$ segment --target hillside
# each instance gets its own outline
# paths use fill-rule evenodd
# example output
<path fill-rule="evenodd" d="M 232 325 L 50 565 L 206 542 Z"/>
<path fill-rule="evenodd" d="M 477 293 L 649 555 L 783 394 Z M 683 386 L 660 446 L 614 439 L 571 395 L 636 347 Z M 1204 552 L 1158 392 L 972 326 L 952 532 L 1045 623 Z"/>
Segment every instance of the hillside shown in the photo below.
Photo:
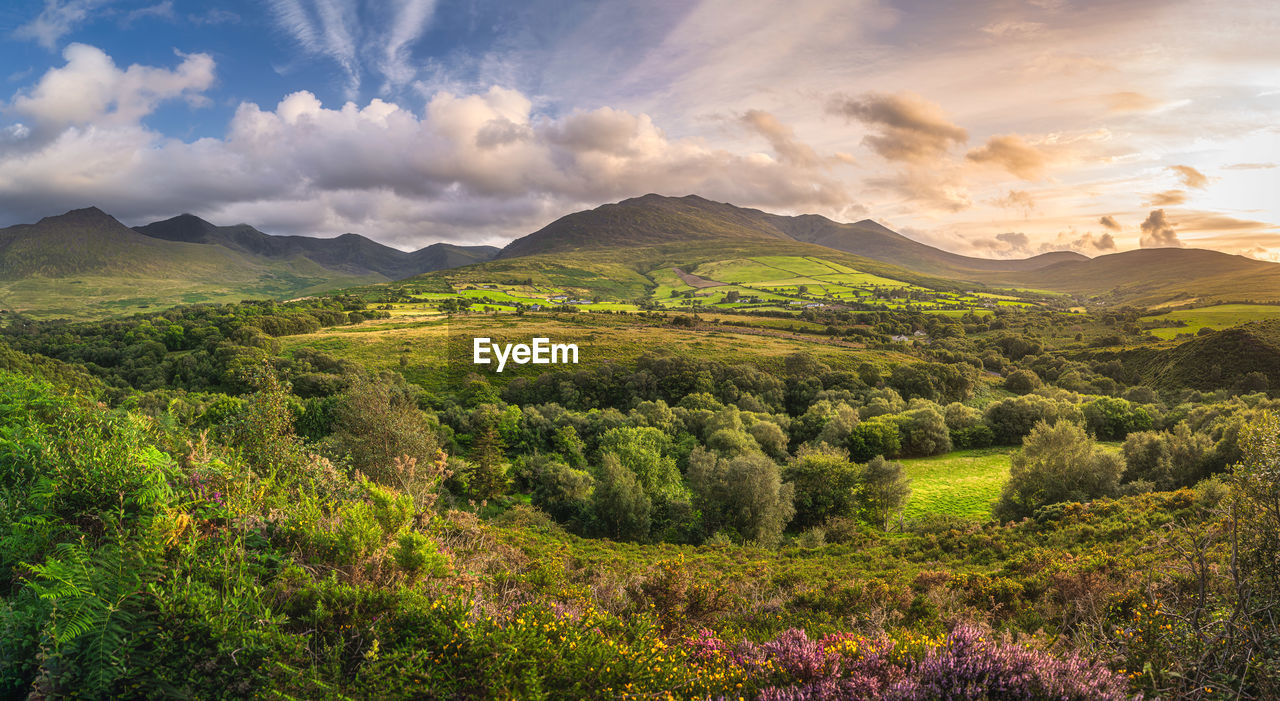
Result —
<path fill-rule="evenodd" d="M 923 273 L 964 279 L 976 271 L 1027 271 L 1066 261 L 1087 260 L 1084 256 L 1069 252 L 1050 253 L 1026 259 L 980 259 L 948 252 L 912 240 L 868 219 L 855 223 L 839 223 L 818 215 L 783 216 L 717 202 L 693 195 L 676 198 L 651 194 L 564 216 L 536 232 L 516 240 L 503 249 L 500 259 L 538 254 L 576 252 L 604 247 L 638 247 L 687 242 L 793 242 L 813 244 Z"/>
<path fill-rule="evenodd" d="M 231 301 L 249 297 L 283 298 L 338 288 L 377 279 L 370 275 L 333 271 L 307 259 L 273 260 L 224 247 L 158 239 L 140 234 L 97 208 L 86 208 L 43 219 L 34 224 L 13 226 L 0 230 L 0 307 L 39 316 L 94 318 L 158 306 L 211 301 Z"/>
<path fill-rule="evenodd" d="M 184 214 L 173 218 L 137 227 L 136 231 L 150 237 L 169 241 L 216 245 L 256 256 L 281 260 L 302 257 L 333 270 L 356 275 L 374 274 L 393 280 L 451 267 L 455 267 L 489 259 L 498 252 L 498 248 L 487 246 L 461 246 L 437 243 L 413 252 L 405 252 L 376 242 L 360 235 L 348 233 L 334 238 L 321 238 L 302 236 L 272 236 L 245 224 L 217 226 L 193 215 Z"/>
<path fill-rule="evenodd" d="M 1159 388 L 1189 388 L 1208 390 L 1235 386 L 1252 373 L 1260 373 L 1267 378 L 1267 384 L 1270 389 L 1280 388 L 1280 318 L 1245 324 L 1203 335 L 1174 346 L 1147 346 L 1117 351 L 1104 351 L 1088 353 L 1080 357 L 1097 361 L 1118 360 L 1137 374 L 1144 384 Z"/>
<path fill-rule="evenodd" d="M 895 232 L 872 220 L 867 219 L 852 223 L 839 223 L 818 215 L 785 216 L 766 214 L 766 218 L 779 230 L 796 240 L 812 243 L 899 265 L 922 272 L 946 275 L 964 275 L 977 271 L 1024 271 L 1037 270 L 1057 263 L 1089 260 L 1086 256 L 1070 251 L 1051 252 L 1024 259 L 989 259 L 960 255 L 920 243 Z"/>
<path fill-rule="evenodd" d="M 1280 299 L 1280 265 L 1205 249 L 1157 248 L 1126 251 L 1086 260 L 1062 262 L 1029 273 L 983 275 L 987 281 L 1059 291 L 1094 298 L 1099 302 L 1153 305 L 1169 302 L 1218 299 L 1267 301 Z"/>

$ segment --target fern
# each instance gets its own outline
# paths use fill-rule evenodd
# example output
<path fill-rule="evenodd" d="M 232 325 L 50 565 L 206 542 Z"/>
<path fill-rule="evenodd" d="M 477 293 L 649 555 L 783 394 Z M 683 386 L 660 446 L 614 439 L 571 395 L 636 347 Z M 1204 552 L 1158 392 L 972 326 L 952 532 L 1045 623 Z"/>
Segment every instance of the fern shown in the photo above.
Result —
<path fill-rule="evenodd" d="M 80 690 L 95 695 L 107 692 L 130 666 L 129 662 L 146 626 L 143 597 L 154 566 L 146 564 L 156 558 L 145 558 L 143 544 L 127 541 L 122 535 L 91 551 L 80 542 L 60 544 L 43 564 L 31 566 L 29 584 L 39 597 L 52 605 L 53 612 L 45 628 L 45 636 L 53 644 L 53 656 L 74 659 L 84 674 Z"/>

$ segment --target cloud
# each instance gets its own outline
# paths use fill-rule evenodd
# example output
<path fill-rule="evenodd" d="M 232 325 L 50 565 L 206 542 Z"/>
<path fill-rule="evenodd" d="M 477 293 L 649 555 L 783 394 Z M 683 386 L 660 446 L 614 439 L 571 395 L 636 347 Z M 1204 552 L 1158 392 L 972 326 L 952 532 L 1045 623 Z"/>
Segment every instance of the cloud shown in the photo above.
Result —
<path fill-rule="evenodd" d="M 1112 234 L 1104 232 L 1099 234 L 1091 232 L 1080 233 L 1073 228 L 1067 231 L 1061 231 L 1057 233 L 1053 240 L 1040 243 L 1034 251 L 1039 254 L 1062 251 L 1072 251 L 1087 255 L 1097 255 L 1115 251 L 1117 247 Z"/>
<path fill-rule="evenodd" d="M 82 44 L 71 44 L 63 51 L 64 67 L 49 69 L 30 92 L 18 95 L 12 102 L 12 111 L 30 118 L 39 126 L 51 131 L 74 125 L 91 125 L 102 126 L 133 123 L 153 111 L 161 101 L 182 97 L 197 103 L 214 80 L 214 61 L 208 54 L 178 54 L 182 61 L 174 70 L 134 65 L 122 70 L 100 49 Z"/>
<path fill-rule="evenodd" d="M 1280 167 L 1280 164 L 1267 162 L 1269 163 L 1239 163 L 1226 166 L 1223 168 L 1230 170 L 1249 170 L 1270 169 Z"/>
<path fill-rule="evenodd" d="M 1188 198 L 1186 191 L 1176 190 L 1170 190 L 1152 194 L 1146 200 L 1145 205 L 1159 207 L 1180 205 L 1186 202 Z"/>
<path fill-rule="evenodd" d="M 368 0 L 268 0 L 276 25 L 290 35 L 307 54 L 328 59 L 336 63 L 345 75 L 347 97 L 352 100 L 358 95 L 366 72 L 375 70 L 382 79 L 381 94 L 387 94 L 409 84 L 417 77 L 418 70 L 411 61 L 411 48 L 428 27 L 436 9 L 436 0 L 397 0 L 381 3 Z"/>
<path fill-rule="evenodd" d="M 212 26 L 228 24 L 238 24 L 242 19 L 240 15 L 232 11 L 219 8 L 211 8 L 201 14 L 189 14 L 187 17 L 189 22 L 197 26 Z"/>
<path fill-rule="evenodd" d="M 1039 22 L 1019 21 L 1003 21 L 992 23 L 982 27 L 981 31 L 992 36 L 1002 39 L 1022 39 L 1031 38 L 1042 35 L 1047 25 Z"/>
<path fill-rule="evenodd" d="M 195 104 L 202 104 L 202 94 L 214 81 L 214 61 L 206 54 L 178 54 L 182 61 L 174 70 L 133 65 L 122 71 L 102 50 L 83 44 L 71 44 L 63 51 L 64 67 L 50 69 L 29 92 L 16 96 L 10 105 L 14 112 L 29 118 L 43 131 L 54 131 L 70 125 L 97 126 L 132 123 L 152 112 L 161 101 L 182 97 Z"/>
<path fill-rule="evenodd" d="M 943 157 L 952 146 L 964 143 L 968 137 L 967 131 L 951 122 L 939 106 L 913 93 L 893 94 L 869 93 L 856 97 L 837 95 L 828 102 L 827 112 L 860 122 L 877 132 L 864 138 L 864 143 L 886 160 L 914 163 L 924 163 Z"/>
<path fill-rule="evenodd" d="M 272 107 L 241 103 L 223 137 L 184 142 L 152 131 L 140 121 L 165 100 L 200 99 L 213 80 L 214 65 L 207 56 L 181 56 L 174 67 L 118 66 L 93 46 L 75 45 L 67 48 L 65 65 L 51 70 L 13 106 L 31 124 L 11 125 L 0 139 L 0 211 L 27 219 L 93 203 L 127 220 L 137 221 L 189 211 L 221 221 L 251 221 L 279 233 L 334 234 L 357 230 L 408 247 L 443 238 L 458 241 L 491 241 L 526 232 L 570 211 L 648 192 L 676 195 L 692 193 L 748 206 L 823 212 L 839 217 L 866 214 L 826 165 L 777 120 L 756 113 L 748 123 L 772 140 L 779 157 L 725 150 L 692 138 L 670 138 L 648 115 L 607 108 L 549 116 L 536 112 L 533 99 L 518 91 L 495 87 L 475 94 L 436 93 L 420 112 L 381 99 L 330 107 L 308 92 L 292 93 Z"/>
<path fill-rule="evenodd" d="M 1122 227 L 1115 218 L 1109 215 L 1103 215 L 1098 221 L 1100 225 L 1109 230 L 1114 231 L 1120 231 Z"/>
<path fill-rule="evenodd" d="M 1202 173 L 1193 167 L 1184 165 L 1175 165 L 1168 168 L 1176 173 L 1185 187 L 1197 189 L 1204 189 L 1210 180 Z"/>
<path fill-rule="evenodd" d="M 98 9 L 109 4 L 114 0 L 46 0 L 43 10 L 35 19 L 18 27 L 14 32 L 14 37 L 33 40 L 49 50 L 56 48 L 58 40 L 92 17 Z"/>
<path fill-rule="evenodd" d="M 1027 235 L 1023 233 L 1011 232 L 996 235 L 996 240 L 1005 244 L 1009 250 L 1020 252 L 1026 252 L 1029 248 L 1030 241 Z"/>
<path fill-rule="evenodd" d="M 1030 193 L 1020 190 L 1010 190 L 1004 197 L 994 200 L 993 203 L 1003 208 L 1018 211 L 1026 218 L 1036 209 L 1036 204 L 1034 199 Z"/>
<path fill-rule="evenodd" d="M 742 122 L 751 129 L 767 139 L 782 163 L 788 163 L 802 167 L 815 167 L 822 164 L 822 160 L 811 147 L 797 140 L 793 129 L 783 124 L 771 114 L 758 110 L 750 110 L 741 117 Z"/>
<path fill-rule="evenodd" d="M 120 23 L 126 27 L 141 19 L 152 18 L 163 19 L 172 21 L 176 19 L 172 0 L 162 0 L 164 1 L 153 5 L 135 9 L 126 13 Z"/>
<path fill-rule="evenodd" d="M 1142 233 L 1139 245 L 1143 248 L 1178 247 L 1183 246 L 1172 224 L 1167 218 L 1163 209 L 1156 209 L 1151 211 L 1147 218 L 1140 226 Z"/>
<path fill-rule="evenodd" d="M 1102 96 L 1105 103 L 1110 111 L 1116 113 L 1145 112 L 1156 108 L 1161 104 L 1159 100 L 1135 91 L 1121 91 L 1107 94 Z"/>
<path fill-rule="evenodd" d="M 949 212 L 957 212 L 970 208 L 973 203 L 969 191 L 950 172 L 918 166 L 909 166 L 894 174 L 867 178 L 865 184 L 870 188 L 886 192 L 917 204 L 922 204 L 934 209 Z"/>
<path fill-rule="evenodd" d="M 1184 214 L 1180 213 L 1179 224 L 1184 231 L 1229 232 L 1244 232 L 1279 228 L 1274 224 L 1252 220 L 1244 220 L 1216 213 L 1204 212 L 1189 212 Z"/>
<path fill-rule="evenodd" d="M 991 137 L 984 146 L 970 151 L 965 157 L 969 161 L 997 166 L 1024 180 L 1037 180 L 1042 177 L 1049 159 L 1046 154 L 1039 149 L 1029 144 L 1019 135 L 1012 134 Z"/>

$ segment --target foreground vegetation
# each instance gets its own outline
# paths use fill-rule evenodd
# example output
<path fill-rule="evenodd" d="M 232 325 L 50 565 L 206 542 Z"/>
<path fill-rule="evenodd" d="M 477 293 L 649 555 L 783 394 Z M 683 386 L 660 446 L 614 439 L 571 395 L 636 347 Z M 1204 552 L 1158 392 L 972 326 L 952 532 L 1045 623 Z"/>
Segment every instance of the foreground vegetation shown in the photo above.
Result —
<path fill-rule="evenodd" d="M 782 317 L 731 315 L 742 327 L 663 312 L 414 316 L 351 296 L 297 302 L 187 307 L 147 316 L 85 325 L 8 318 L 0 371 L 0 688 L 5 696 L 114 696 L 426 698 L 588 697 L 933 699 L 959 688 L 960 698 L 1272 698 L 1280 691 L 1279 511 L 1280 424 L 1264 378 L 1224 372 L 1215 388 L 1152 387 L 1126 358 L 1092 354 L 1101 338 L 1142 338 L 1139 309 L 1097 315 L 1014 305 L 952 318 L 917 309 L 811 311 L 775 327 Z M 606 350 L 576 367 L 499 376 L 453 362 L 449 342 L 486 327 L 515 339 L 536 329 Z M 635 334 L 649 332 L 678 353 L 644 352 Z"/>

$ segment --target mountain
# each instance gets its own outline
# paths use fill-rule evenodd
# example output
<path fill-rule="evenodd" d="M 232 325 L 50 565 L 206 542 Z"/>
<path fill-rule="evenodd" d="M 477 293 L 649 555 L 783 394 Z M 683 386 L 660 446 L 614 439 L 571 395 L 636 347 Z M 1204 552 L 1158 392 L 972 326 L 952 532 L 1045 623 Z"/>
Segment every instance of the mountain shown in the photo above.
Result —
<path fill-rule="evenodd" d="M 189 214 L 133 230 L 99 209 L 92 207 L 0 229 L 0 308 L 46 317 L 96 318 L 185 303 L 237 301 L 246 298 L 287 298 L 390 280 L 486 259 L 497 251 L 491 247 L 465 247 L 437 244 L 408 254 L 353 234 L 330 239 L 270 236 L 248 226 L 218 227 Z"/>
<path fill-rule="evenodd" d="M 217 226 L 191 214 L 184 214 L 173 218 L 137 227 L 136 231 L 150 237 L 170 241 L 214 245 L 256 256 L 280 260 L 302 257 L 333 270 L 355 275 L 375 274 L 393 280 L 490 259 L 499 251 L 490 246 L 459 246 L 442 243 L 436 243 L 413 252 L 406 252 L 378 243 L 360 235 L 348 233 L 334 238 L 320 238 L 301 236 L 275 236 L 264 233 L 246 224 Z"/>
<path fill-rule="evenodd" d="M 502 249 L 497 258 L 510 258 L 541 254 L 577 252 L 594 249 L 639 247 L 696 241 L 793 240 L 759 216 L 764 213 L 707 200 L 693 195 L 675 199 L 651 194 L 563 216 L 535 232 L 515 240 Z"/>
<path fill-rule="evenodd" d="M 516 240 L 501 251 L 499 259 L 538 254 L 576 252 L 603 247 L 633 247 L 686 242 L 790 241 L 818 245 L 932 275 L 966 279 L 976 272 L 1016 272 L 1034 270 L 1058 263 L 1089 260 L 1076 252 L 1056 252 L 1025 259 L 983 259 L 952 253 L 915 241 L 870 220 L 853 223 L 839 223 L 818 215 L 786 216 L 711 201 L 695 195 L 675 198 L 651 194 L 564 216 L 536 232 Z"/>
<path fill-rule="evenodd" d="M 224 247 L 158 239 L 140 234 L 93 206 L 27 224 L 0 229 L 0 308 L 46 317 L 95 318 L 184 303 L 233 301 L 253 297 L 285 298 L 379 280 L 384 278 L 334 271 L 307 259 L 273 260 Z"/>
<path fill-rule="evenodd" d="M 1238 300 L 1269 301 L 1280 300 L 1280 264 L 1204 249 L 1178 248 L 1154 248 L 1126 251 L 1085 260 L 1058 263 L 1029 273 L 1007 274 L 985 277 L 1007 284 L 1065 292 L 1107 303 L 1125 303 L 1151 305 L 1184 301 Z"/>
<path fill-rule="evenodd" d="M 960 255 L 918 242 L 893 231 L 875 221 L 867 219 L 852 223 L 839 223 L 818 215 L 785 216 L 765 214 L 776 228 L 796 240 L 812 243 L 899 265 L 923 272 L 955 275 L 975 271 L 1024 271 L 1037 270 L 1057 263 L 1085 261 L 1089 258 L 1071 251 L 1052 252 L 1022 259 L 989 259 Z"/>

